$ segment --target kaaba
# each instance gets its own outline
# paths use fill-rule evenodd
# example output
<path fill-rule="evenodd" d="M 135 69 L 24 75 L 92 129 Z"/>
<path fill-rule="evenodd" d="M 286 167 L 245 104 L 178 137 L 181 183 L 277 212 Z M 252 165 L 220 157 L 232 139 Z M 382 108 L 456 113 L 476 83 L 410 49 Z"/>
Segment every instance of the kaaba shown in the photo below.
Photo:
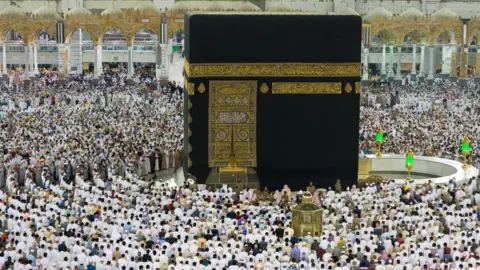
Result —
<path fill-rule="evenodd" d="M 311 181 L 318 187 L 332 187 L 338 178 L 345 185 L 356 184 L 358 172 L 358 154 L 361 46 L 361 17 L 341 15 L 255 13 L 186 13 L 185 18 L 184 72 L 186 93 L 185 97 L 185 122 L 184 169 L 201 183 L 206 181 L 211 173 L 232 165 L 232 155 L 236 166 L 255 170 L 261 185 L 273 189 L 281 189 L 285 184 L 294 189 L 305 189 Z"/>

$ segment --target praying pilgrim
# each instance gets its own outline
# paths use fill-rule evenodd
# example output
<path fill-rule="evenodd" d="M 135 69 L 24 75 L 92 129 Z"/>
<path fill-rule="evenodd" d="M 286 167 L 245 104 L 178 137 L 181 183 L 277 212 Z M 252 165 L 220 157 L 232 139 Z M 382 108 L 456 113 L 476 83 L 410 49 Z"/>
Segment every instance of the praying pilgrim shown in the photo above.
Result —
<path fill-rule="evenodd" d="M 453 179 L 442 185 L 429 180 L 419 184 L 410 179 L 399 185 L 393 178 L 373 183 L 342 185 L 343 179 L 331 178 L 332 185 L 324 189 L 315 186 L 315 178 L 302 190 L 295 190 L 282 182 L 276 191 L 229 185 L 207 186 L 188 174 L 185 181 L 179 181 L 178 172 L 183 172 L 185 142 L 184 129 L 184 96 L 188 93 L 175 77 L 168 83 L 156 81 L 154 68 L 136 62 L 134 75 L 120 65 L 104 68 L 99 83 L 93 84 L 93 73 L 70 75 L 63 85 L 56 70 L 43 68 L 35 80 L 26 81 L 27 73 L 19 69 L 10 71 L 0 85 L 0 231 L 0 270 L 314 270 L 413 270 L 430 269 L 441 270 L 480 269 L 480 192 L 477 178 Z M 386 155 L 404 155 L 408 149 L 421 156 L 458 160 L 463 157 L 458 144 L 467 135 L 470 141 L 469 166 L 480 168 L 480 86 L 470 77 L 465 87 L 438 77 L 433 85 L 405 82 L 401 85 L 374 83 L 362 87 L 360 99 L 359 159 L 378 152 L 375 136 L 379 126 L 385 133 L 381 151 Z M 321 210 L 320 231 L 302 234 L 297 232 L 295 210 L 305 198 L 311 198 L 312 207 Z M 176 55 L 183 66 L 183 51 Z M 176 36 L 180 42 L 183 38 L 178 32 Z"/>
<path fill-rule="evenodd" d="M 182 162 L 183 132 L 183 89 L 172 82 L 167 86 L 161 86 L 146 77 L 137 77 L 134 86 L 127 86 L 122 71 L 110 71 L 98 86 L 91 87 L 86 77 L 74 76 L 65 87 L 57 85 L 55 74 L 39 80 L 26 91 L 12 80 L 4 82 L 1 89 L 0 144 L 2 151 L 0 158 L 0 269 L 43 269 L 54 270 L 87 269 L 112 270 L 277 269 L 375 269 L 379 270 L 428 269 L 480 269 L 480 195 L 475 178 L 461 184 L 452 181 L 447 185 L 437 185 L 429 181 L 419 186 L 411 181 L 400 187 L 391 181 L 342 188 L 340 182 L 326 190 L 317 189 L 312 182 L 306 190 L 313 198 L 312 202 L 322 209 L 322 232 L 298 236 L 294 231 L 291 206 L 300 203 L 302 191 L 291 190 L 287 185 L 273 193 L 224 185 L 216 190 L 188 180 L 181 184 L 163 181 L 156 177 L 157 172 L 179 168 Z M 447 82 L 439 82 L 434 85 L 402 86 L 385 85 L 365 87 L 361 98 L 360 156 L 375 151 L 374 133 L 379 125 L 385 130 L 384 153 L 404 154 L 406 144 L 423 155 L 453 158 L 457 155 L 459 135 L 469 134 L 473 146 L 472 163 L 477 159 L 479 117 L 478 86 L 472 83 L 466 88 Z"/>

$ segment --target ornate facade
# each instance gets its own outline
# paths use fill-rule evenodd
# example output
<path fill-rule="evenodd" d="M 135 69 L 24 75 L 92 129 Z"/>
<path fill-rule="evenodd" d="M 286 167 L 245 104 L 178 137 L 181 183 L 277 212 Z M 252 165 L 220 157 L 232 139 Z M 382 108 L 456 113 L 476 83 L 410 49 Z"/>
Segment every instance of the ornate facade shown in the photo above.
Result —
<path fill-rule="evenodd" d="M 476 40 L 480 30 L 480 17 L 472 16 L 469 21 L 464 20 L 456 13 L 446 8 L 439 9 L 432 14 L 425 14 L 416 8 L 412 7 L 398 14 L 394 14 L 380 6 L 363 15 L 363 41 L 362 48 L 363 79 L 368 81 L 372 64 L 378 69 L 377 75 L 398 80 L 401 78 L 401 72 L 407 69 L 416 77 L 433 79 L 433 75 L 438 72 L 453 77 L 466 78 L 467 66 L 474 66 L 480 57 L 476 49 Z M 42 6 L 31 12 L 19 7 L 8 6 L 0 10 L 0 41 L 3 45 L 3 56 L 7 53 L 5 47 L 9 42 L 6 35 L 12 30 L 20 36 L 27 53 L 26 63 L 30 68 L 30 72 L 35 71 L 38 63 L 36 50 L 39 32 L 45 31 L 58 39 L 59 21 L 62 26 L 62 36 L 57 45 L 59 49 L 58 58 L 59 69 L 69 72 L 68 63 L 69 53 L 73 48 L 72 35 L 79 28 L 91 37 L 91 44 L 94 48 L 95 63 L 101 63 L 102 43 L 106 33 L 113 29 L 123 36 L 128 49 L 129 69 L 133 70 L 132 49 L 136 33 L 142 30 L 149 30 L 157 37 L 158 51 L 165 50 L 167 41 L 178 31 L 183 29 L 183 17 L 185 12 L 205 11 L 214 12 L 263 12 L 259 7 L 249 2 L 237 1 L 180 1 L 163 10 L 159 9 L 157 2 L 141 1 L 136 7 L 125 9 L 116 8 L 111 5 L 101 12 L 94 12 L 83 7 L 74 8 L 63 14 L 57 12 L 58 8 Z M 314 7 L 312 12 L 320 14 L 361 15 L 351 7 L 348 1 L 343 1 L 344 9 L 335 11 Z M 267 12 L 301 12 L 307 8 L 300 8 L 280 2 L 273 4 L 266 4 Z M 422 7 L 422 10 L 432 10 L 432 7 Z M 3 57 L 3 64 L 5 68 L 7 57 Z M 97 69 L 96 76 L 100 75 L 102 69 Z M 84 6 L 88 2 L 82 2 Z"/>
<path fill-rule="evenodd" d="M 363 17 L 365 23 L 363 29 L 363 80 L 369 80 L 369 54 L 381 48 L 382 57 L 380 70 L 376 75 L 401 81 L 401 71 L 405 72 L 405 64 L 409 64 L 413 80 L 418 76 L 432 81 L 436 72 L 454 79 L 458 76 L 463 84 L 466 79 L 468 66 L 476 66 L 476 59 L 480 59 L 477 53 L 477 39 L 480 28 L 480 17 L 474 16 L 468 21 L 463 19 L 451 10 L 444 8 L 430 15 L 426 15 L 413 7 L 398 15 L 394 15 L 383 8 L 376 8 Z M 412 56 L 409 60 L 405 61 L 405 53 Z M 469 60 L 472 53 L 476 54 L 473 61 Z M 437 59 L 437 54 L 441 54 L 441 61 Z M 387 48 L 390 54 L 387 58 Z M 479 71 L 473 71 L 478 75 Z"/>

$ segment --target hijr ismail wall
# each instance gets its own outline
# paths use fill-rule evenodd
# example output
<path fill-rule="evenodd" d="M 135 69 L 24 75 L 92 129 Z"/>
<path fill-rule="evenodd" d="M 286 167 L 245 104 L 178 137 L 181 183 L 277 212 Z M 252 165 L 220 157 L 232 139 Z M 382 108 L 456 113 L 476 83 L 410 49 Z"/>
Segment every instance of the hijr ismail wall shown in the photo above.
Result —
<path fill-rule="evenodd" d="M 296 14 L 199 14 L 185 15 L 185 83 L 188 93 L 185 97 L 185 150 L 184 167 L 201 182 L 205 180 L 212 167 L 226 165 L 231 152 L 232 140 L 239 165 L 256 168 L 261 184 L 270 188 L 280 188 L 284 183 L 295 189 L 304 189 L 311 180 L 318 186 L 331 186 L 338 177 L 345 184 L 356 184 L 358 169 L 358 140 L 359 118 L 361 18 L 357 16 L 331 16 Z"/>

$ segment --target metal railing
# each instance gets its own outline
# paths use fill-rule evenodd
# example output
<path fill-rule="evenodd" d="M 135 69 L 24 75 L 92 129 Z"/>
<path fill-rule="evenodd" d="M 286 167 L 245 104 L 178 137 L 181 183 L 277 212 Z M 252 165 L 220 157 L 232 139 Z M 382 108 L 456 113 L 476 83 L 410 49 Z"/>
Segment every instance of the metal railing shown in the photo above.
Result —
<path fill-rule="evenodd" d="M 56 52 L 58 51 L 58 47 L 56 46 L 44 46 L 40 45 L 38 48 L 38 52 Z"/>
<path fill-rule="evenodd" d="M 6 46 L 7 53 L 8 52 L 23 52 L 21 53 L 25 52 L 25 47 L 23 46 Z"/>
<path fill-rule="evenodd" d="M 156 45 L 134 45 L 132 50 L 139 52 L 152 52 L 156 51 Z M 127 45 L 113 45 L 107 44 L 109 45 L 103 45 L 102 48 L 103 51 L 128 51 L 128 49 Z M 94 46 L 92 45 L 91 45 L 86 44 L 82 45 L 82 51 L 85 52 L 90 51 L 94 51 Z"/>
<path fill-rule="evenodd" d="M 156 51 L 156 46 L 154 45 L 134 45 L 133 48 L 134 51 L 139 51 L 143 52 L 152 51 Z"/>

